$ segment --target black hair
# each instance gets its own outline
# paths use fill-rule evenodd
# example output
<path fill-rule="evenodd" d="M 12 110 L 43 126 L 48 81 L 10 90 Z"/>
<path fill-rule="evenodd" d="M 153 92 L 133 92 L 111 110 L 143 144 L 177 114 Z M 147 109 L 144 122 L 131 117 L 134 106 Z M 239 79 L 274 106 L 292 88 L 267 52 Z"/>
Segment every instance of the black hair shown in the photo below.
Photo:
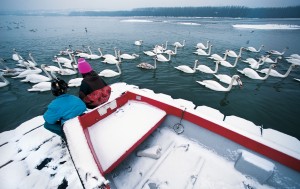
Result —
<path fill-rule="evenodd" d="M 66 82 L 65 81 L 58 78 L 56 79 L 53 81 L 52 80 L 51 86 L 51 90 L 53 95 L 55 96 L 59 96 L 66 93 L 67 91 L 68 86 Z"/>

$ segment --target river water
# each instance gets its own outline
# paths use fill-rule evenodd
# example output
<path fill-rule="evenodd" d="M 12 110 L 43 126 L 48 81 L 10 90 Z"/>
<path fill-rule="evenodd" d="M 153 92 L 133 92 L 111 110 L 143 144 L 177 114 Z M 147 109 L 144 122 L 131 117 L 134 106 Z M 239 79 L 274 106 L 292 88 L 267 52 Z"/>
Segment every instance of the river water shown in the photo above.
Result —
<path fill-rule="evenodd" d="M 200 42 L 204 43 L 209 39 L 213 45 L 212 53 L 223 54 L 227 48 L 238 52 L 241 47 L 252 46 L 256 48 L 263 44 L 265 48 L 259 53 L 242 52 L 242 59 L 259 57 L 271 49 L 282 51 L 285 47 L 289 48 L 275 69 L 284 74 L 290 64 L 284 59 L 289 55 L 300 52 L 300 19 L 243 19 L 221 18 L 177 18 L 155 17 L 79 17 L 59 16 L 55 17 L 33 16 L 0 16 L 0 57 L 4 58 L 8 67 L 15 67 L 16 62 L 11 59 L 14 47 L 22 57 L 27 58 L 30 51 L 38 64 L 58 65 L 52 61 L 53 56 L 70 45 L 75 49 L 82 49 L 82 45 L 90 46 L 94 53 L 98 53 L 97 48 L 101 47 L 104 54 L 112 54 L 114 46 L 128 54 L 136 53 L 140 55 L 138 59 L 129 61 L 123 61 L 121 65 L 122 73 L 119 77 L 105 78 L 107 83 L 124 82 L 153 90 L 158 93 L 168 94 L 175 98 L 181 98 L 192 101 L 196 105 L 206 105 L 217 109 L 225 115 L 235 115 L 249 120 L 266 128 L 271 128 L 296 137 L 300 139 L 300 83 L 292 78 L 300 78 L 299 68 L 293 69 L 289 76 L 283 79 L 271 77 L 263 81 L 250 79 L 238 73 L 236 69 L 243 69 L 249 65 L 240 61 L 236 68 L 228 68 L 220 66 L 218 73 L 231 75 L 239 74 L 244 86 L 240 89 L 236 87 L 229 92 L 216 92 L 199 85 L 196 81 L 208 79 L 214 79 L 214 75 L 202 73 L 198 71 L 193 74 L 185 74 L 173 68 L 182 64 L 193 66 L 194 61 L 198 59 L 201 63 L 213 68 L 215 62 L 205 57 L 193 54 L 196 44 Z M 27 89 L 33 84 L 20 82 L 20 79 L 7 78 L 11 84 L 0 89 L 0 132 L 15 128 L 23 122 L 35 116 L 43 114 L 49 102 L 54 98 L 50 92 L 28 92 Z M 177 55 L 172 57 L 171 62 L 165 63 L 159 62 L 156 70 L 141 70 L 135 66 L 143 61 L 153 63 L 152 59 L 144 54 L 143 51 L 151 50 L 156 44 L 164 44 L 168 41 L 168 48 L 174 50 L 172 44 L 177 41 L 181 42 L 185 39 L 185 47 L 178 49 Z M 117 69 L 114 65 L 105 64 L 98 60 L 90 60 L 91 65 L 98 72 L 104 69 Z M 141 47 L 132 44 L 139 39 L 145 41 Z M 80 75 L 69 76 L 59 76 L 67 81 Z M 78 95 L 78 88 L 70 88 L 69 93 Z M 233 25 L 253 26 L 249 29 L 232 27 Z M 299 29 L 289 29 L 290 25 L 295 26 Z M 261 26 L 267 26 L 267 29 L 259 29 Z M 269 67 L 265 63 L 261 68 Z M 232 57 L 227 61 L 234 62 Z M 277 26 L 283 29 L 273 29 Z"/>

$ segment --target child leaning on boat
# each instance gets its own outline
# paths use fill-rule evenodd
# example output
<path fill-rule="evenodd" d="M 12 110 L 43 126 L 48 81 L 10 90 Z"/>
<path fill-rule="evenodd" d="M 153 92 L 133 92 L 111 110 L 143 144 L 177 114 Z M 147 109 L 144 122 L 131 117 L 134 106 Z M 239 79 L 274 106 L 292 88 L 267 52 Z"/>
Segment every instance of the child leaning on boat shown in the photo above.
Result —
<path fill-rule="evenodd" d="M 77 116 L 83 114 L 86 110 L 86 106 L 84 102 L 79 98 L 76 96 L 68 94 L 67 93 L 66 95 L 68 86 L 67 83 L 63 80 L 59 79 L 55 79 L 51 84 L 51 88 L 52 94 L 57 97 L 48 105 L 47 110 L 44 114 L 43 116 L 45 120 L 44 127 L 48 130 L 61 136 L 62 137 L 64 136 L 62 124 L 63 126 L 64 122 Z"/>
<path fill-rule="evenodd" d="M 103 79 L 94 71 L 89 63 L 83 58 L 79 58 L 78 61 L 78 69 L 79 71 L 82 75 L 83 79 L 80 88 L 79 92 L 79 96 L 85 103 L 86 104 L 87 108 L 92 109 L 108 101 L 109 98 L 111 93 L 111 89 Z"/>

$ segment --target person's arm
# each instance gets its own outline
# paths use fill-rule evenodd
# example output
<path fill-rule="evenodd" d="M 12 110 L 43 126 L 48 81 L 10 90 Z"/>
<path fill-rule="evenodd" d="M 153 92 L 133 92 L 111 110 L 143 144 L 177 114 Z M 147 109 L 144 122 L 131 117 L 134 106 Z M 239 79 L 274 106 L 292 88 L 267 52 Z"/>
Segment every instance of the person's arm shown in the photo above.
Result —
<path fill-rule="evenodd" d="M 56 124 L 57 121 L 60 121 L 61 117 L 61 116 L 57 109 L 52 107 L 51 104 L 48 107 L 48 109 L 44 114 L 43 116 L 46 122 L 50 124 Z"/>

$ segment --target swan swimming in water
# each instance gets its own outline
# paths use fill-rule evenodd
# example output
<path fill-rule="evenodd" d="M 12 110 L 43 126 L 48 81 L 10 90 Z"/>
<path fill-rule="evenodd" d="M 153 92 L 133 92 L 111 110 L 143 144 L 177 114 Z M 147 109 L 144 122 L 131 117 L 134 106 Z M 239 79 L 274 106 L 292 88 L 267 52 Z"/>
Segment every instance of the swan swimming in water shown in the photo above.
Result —
<path fill-rule="evenodd" d="M 261 51 L 264 46 L 265 45 L 261 45 L 259 49 L 257 51 L 257 49 L 253 47 L 249 47 L 245 48 L 247 51 L 254 52 L 256 53 Z"/>
<path fill-rule="evenodd" d="M 62 67 L 60 62 L 58 62 L 58 64 L 60 68 L 60 69 L 57 73 L 61 75 L 74 75 L 78 73 L 76 69 L 73 65 L 75 63 L 71 63 L 71 64 L 73 67 L 73 69 L 63 68 Z"/>
<path fill-rule="evenodd" d="M 186 73 L 195 73 L 196 72 L 196 68 L 198 63 L 198 60 L 195 60 L 193 69 L 186 65 L 182 65 L 175 67 L 174 68 Z"/>
<path fill-rule="evenodd" d="M 0 87 L 3 87 L 8 85 L 9 84 L 11 83 L 6 79 L 4 78 L 3 73 L 0 73 L 0 77 L 2 80 L 2 82 L 0 82 Z"/>
<path fill-rule="evenodd" d="M 271 64 L 269 68 L 268 67 L 268 71 L 267 74 L 263 77 L 262 77 L 259 75 L 258 74 L 256 71 L 250 68 L 245 68 L 242 70 L 236 70 L 239 72 L 252 79 L 261 80 L 265 80 L 269 77 L 272 67 L 273 69 L 276 65 L 275 64 Z"/>
<path fill-rule="evenodd" d="M 83 79 L 84 78 L 73 78 L 75 79 L 70 79 L 68 83 L 68 86 L 71 87 L 79 87 L 80 86 Z"/>
<path fill-rule="evenodd" d="M 205 73 L 212 74 L 217 73 L 218 69 L 218 65 L 220 64 L 220 61 L 217 61 L 215 66 L 215 70 L 213 70 L 207 66 L 205 65 L 198 65 L 196 69 L 197 70 L 198 70 Z"/>
<path fill-rule="evenodd" d="M 271 50 L 267 51 L 267 53 L 275 55 L 280 55 L 280 56 L 284 55 L 284 54 L 288 48 L 287 46 L 286 48 L 284 48 L 282 52 L 277 51 L 275 50 Z"/>
<path fill-rule="evenodd" d="M 108 77 L 114 77 L 120 75 L 121 75 L 121 70 L 119 66 L 119 63 L 117 63 L 115 64 L 118 70 L 118 72 L 108 69 L 106 69 L 102 71 L 98 74 L 99 76 Z"/>
<path fill-rule="evenodd" d="M 162 53 L 168 54 L 175 55 L 177 54 L 177 48 L 178 48 L 176 45 L 174 50 L 175 51 L 173 51 L 169 49 L 170 50 L 166 50 Z"/>
<path fill-rule="evenodd" d="M 26 90 L 31 91 L 40 91 L 38 92 L 50 91 L 51 89 L 51 82 L 42 82 L 38 83 L 32 86 L 32 88 Z"/>
<path fill-rule="evenodd" d="M 213 74 L 218 80 L 224 83 L 229 84 L 231 83 L 232 79 L 232 77 L 228 75 L 224 74 Z M 232 85 L 238 85 L 238 82 L 235 80 L 234 80 Z"/>
<path fill-rule="evenodd" d="M 3 72 L 3 76 L 16 76 L 20 74 L 22 72 L 26 70 L 27 69 L 19 68 L 10 68 L 6 66 L 4 62 L 6 61 L 2 58 L 0 58 L 0 62 L 5 69 L 0 69 L 1 72 Z"/>
<path fill-rule="evenodd" d="M 261 56 L 261 57 L 264 62 L 273 64 L 277 63 L 278 59 L 282 59 L 282 57 L 280 56 L 275 58 L 277 59 L 273 60 L 270 58 L 269 59 L 269 55 L 266 56 Z"/>
<path fill-rule="evenodd" d="M 114 51 L 115 55 L 110 54 L 106 54 L 104 56 L 102 53 L 102 49 L 100 48 L 98 49 L 102 58 L 107 59 L 108 58 L 113 59 L 117 59 L 118 58 L 117 49 L 118 48 L 114 47 Z"/>
<path fill-rule="evenodd" d="M 143 44 L 143 40 L 138 40 L 133 43 L 137 46 L 141 46 Z"/>
<path fill-rule="evenodd" d="M 22 82 L 26 82 L 35 83 L 44 82 L 51 81 L 52 79 L 51 75 L 45 70 L 46 65 L 44 63 L 43 65 L 42 63 L 41 68 L 43 71 L 47 76 L 42 75 L 38 74 L 30 74 L 25 77 L 26 78 L 20 81 Z"/>
<path fill-rule="evenodd" d="M 34 66 L 35 67 L 29 66 L 25 64 L 27 69 L 26 70 L 22 72 L 18 75 L 14 77 L 11 78 L 23 78 L 30 74 L 37 74 L 42 73 L 42 70 L 41 69 Z"/>
<path fill-rule="evenodd" d="M 88 46 L 88 49 L 90 53 L 86 58 L 88 59 L 97 60 L 95 59 L 100 59 L 102 57 L 100 51 L 101 51 L 99 47 L 98 50 L 100 54 L 101 55 L 93 54 L 93 53 L 90 48 L 90 46 Z"/>
<path fill-rule="evenodd" d="M 171 60 L 171 54 L 169 54 L 169 58 L 168 59 L 164 56 L 160 54 L 158 54 L 157 57 L 157 61 L 162 62 L 167 62 Z"/>
<path fill-rule="evenodd" d="M 219 83 L 213 80 L 209 80 L 197 81 L 196 82 L 200 84 L 205 86 L 205 87 L 215 91 L 221 91 L 225 92 L 226 91 L 230 91 L 232 88 L 234 80 L 236 80 L 240 87 L 242 87 L 242 83 L 239 76 L 238 75 L 234 75 L 233 77 L 232 75 L 231 81 L 228 87 L 225 87 L 223 86 Z"/>
<path fill-rule="evenodd" d="M 119 57 L 126 60 L 131 60 L 135 59 L 139 57 L 139 55 L 135 54 L 129 55 L 131 54 L 123 53 L 125 54 L 121 54 Z"/>
<path fill-rule="evenodd" d="M 242 57 L 239 56 L 237 57 L 236 58 L 234 64 L 232 64 L 225 60 L 221 60 L 220 63 L 221 65 L 227 67 L 232 68 L 236 66 L 238 62 L 238 60 Z"/>
<path fill-rule="evenodd" d="M 185 41 L 184 39 L 182 44 L 178 42 L 176 42 L 172 45 L 174 46 L 178 46 L 177 47 L 181 48 L 185 46 Z"/>
<path fill-rule="evenodd" d="M 286 78 L 294 67 L 299 66 L 295 64 L 291 64 L 289 68 L 288 69 L 285 74 L 281 74 L 277 71 L 273 69 L 272 68 L 269 75 L 275 77 Z M 270 69 L 267 68 L 263 69 L 258 71 L 258 72 L 267 74 L 269 70 Z"/>
<path fill-rule="evenodd" d="M 137 65 L 137 67 L 145 69 L 156 69 L 157 65 L 156 62 L 157 58 L 156 57 L 152 58 L 154 59 L 154 65 L 148 64 L 150 63 L 143 62 Z"/>
<path fill-rule="evenodd" d="M 217 54 L 213 54 L 209 57 L 207 58 L 212 59 L 217 61 L 226 60 L 228 54 L 228 50 L 226 50 L 224 56 L 225 57 L 221 57 L 221 56 Z"/>
<path fill-rule="evenodd" d="M 152 51 L 143 51 L 143 53 L 149 56 L 155 56 L 157 54 Z"/>
<path fill-rule="evenodd" d="M 234 51 L 230 50 L 228 52 L 228 56 L 231 57 L 236 58 L 237 57 L 241 57 L 242 51 L 246 49 L 243 47 L 241 47 L 239 51 L 239 54 L 236 54 Z"/>
<path fill-rule="evenodd" d="M 106 58 L 101 62 L 109 64 L 114 64 L 121 63 L 121 58 L 122 57 L 118 56 L 118 60 L 114 58 L 110 57 L 108 58 Z M 118 52 L 118 55 L 120 55 L 120 49 Z"/>
<path fill-rule="evenodd" d="M 202 49 L 197 49 L 197 51 L 193 53 L 195 54 L 203 56 L 209 56 L 211 53 L 211 49 L 213 45 L 210 45 L 209 48 L 208 52 L 206 52 Z"/>
<path fill-rule="evenodd" d="M 209 48 L 209 45 L 210 41 L 208 41 L 210 40 L 206 41 L 206 46 L 202 43 L 197 43 L 196 48 L 200 49 L 204 49 L 205 50 Z"/>

